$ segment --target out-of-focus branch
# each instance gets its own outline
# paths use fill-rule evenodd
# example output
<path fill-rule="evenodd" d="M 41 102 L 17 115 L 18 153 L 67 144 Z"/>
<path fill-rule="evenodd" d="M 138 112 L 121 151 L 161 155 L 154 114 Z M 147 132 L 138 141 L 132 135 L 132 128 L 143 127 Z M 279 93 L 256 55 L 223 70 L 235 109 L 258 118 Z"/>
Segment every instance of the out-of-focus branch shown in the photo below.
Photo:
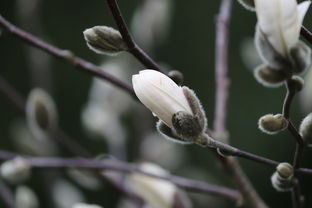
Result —
<path fill-rule="evenodd" d="M 76 56 L 70 51 L 58 48 L 23 30 L 17 27 L 5 19 L 0 15 L 0 26 L 7 31 L 12 34 L 17 38 L 33 46 L 50 54 L 51 55 L 61 59 L 62 60 L 71 64 L 77 68 L 92 75 L 93 76 L 101 78 L 108 81 L 118 87 L 126 91 L 132 96 L 136 98 L 135 94 L 132 87 L 126 83 L 105 72 L 98 67 L 91 63 L 86 61 L 83 59 Z"/>
<path fill-rule="evenodd" d="M 169 181 L 186 190 L 194 192 L 210 194 L 227 198 L 236 201 L 240 201 L 240 194 L 235 190 L 215 185 L 208 184 L 204 182 L 197 181 L 171 175 L 159 175 L 141 170 L 139 167 L 122 162 L 116 161 L 103 161 L 90 159 L 80 158 L 65 159 L 61 158 L 45 158 L 31 157 L 21 156 L 10 152 L 0 151 L 0 160 L 7 160 L 12 159 L 18 156 L 25 158 L 26 162 L 30 165 L 35 168 L 75 168 L 88 169 L 107 170 L 111 170 L 129 173 L 137 173 L 149 176 L 163 180 Z"/>
<path fill-rule="evenodd" d="M 227 76 L 228 66 L 228 53 L 229 31 L 229 27 L 231 16 L 232 5 L 233 1 L 231 0 L 222 0 L 221 3 L 216 28 L 216 56 L 215 67 L 216 87 L 216 91 L 215 95 L 216 97 L 215 108 L 214 127 L 213 132 L 215 136 L 219 137 L 223 137 L 227 135 L 226 123 L 227 113 L 227 103 L 229 91 L 229 81 Z M 223 166 L 225 171 L 232 179 L 234 183 L 241 193 L 242 194 L 244 203 L 249 207 L 258 208 L 266 208 L 267 206 L 260 197 L 256 191 L 240 166 L 238 162 L 235 158 L 226 157 L 222 157 L 218 155 L 218 158 Z M 252 156 L 255 161 L 260 161 L 272 165 L 276 162 L 265 159 Z M 250 156 L 248 152 L 245 156 Z"/>
<path fill-rule="evenodd" d="M 2 198 L 4 203 L 6 204 L 8 208 L 17 208 L 14 195 L 8 186 L 0 179 L 0 198 Z"/>
<path fill-rule="evenodd" d="M 121 34 L 123 39 L 126 43 L 129 49 L 128 50 L 131 54 L 137 58 L 145 67 L 159 71 L 163 73 L 165 73 L 163 69 L 150 57 L 136 44 L 129 31 L 118 5 L 116 0 L 107 0 L 107 2 L 111 11 L 115 21 Z"/>

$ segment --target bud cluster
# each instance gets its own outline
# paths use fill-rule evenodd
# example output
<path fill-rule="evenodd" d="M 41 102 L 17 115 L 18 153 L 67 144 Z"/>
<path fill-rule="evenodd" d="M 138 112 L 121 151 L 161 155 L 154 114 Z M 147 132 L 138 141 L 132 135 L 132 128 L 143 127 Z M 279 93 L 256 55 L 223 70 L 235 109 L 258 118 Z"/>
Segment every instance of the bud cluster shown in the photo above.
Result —
<path fill-rule="evenodd" d="M 290 190 L 293 186 L 293 179 L 294 181 L 293 172 L 293 168 L 290 164 L 286 163 L 280 163 L 277 167 L 275 172 L 274 173 L 271 178 L 272 185 L 277 191 L 281 191 L 281 192 Z"/>

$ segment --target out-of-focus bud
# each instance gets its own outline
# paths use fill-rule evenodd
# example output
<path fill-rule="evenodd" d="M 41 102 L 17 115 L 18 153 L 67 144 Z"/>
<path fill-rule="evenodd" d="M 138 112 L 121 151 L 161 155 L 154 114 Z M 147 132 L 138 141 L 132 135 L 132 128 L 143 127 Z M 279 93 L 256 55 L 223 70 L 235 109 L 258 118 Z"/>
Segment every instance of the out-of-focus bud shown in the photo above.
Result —
<path fill-rule="evenodd" d="M 111 55 L 115 55 L 122 51 L 124 51 L 128 50 L 128 48 L 121 35 L 119 31 L 107 26 L 94 26 L 94 27 L 87 29 L 83 32 L 84 36 L 85 39 L 89 48 L 95 52 L 101 54 Z"/>
<path fill-rule="evenodd" d="M 94 178 L 94 174 L 90 173 L 89 171 L 74 169 L 70 169 L 68 172 L 69 176 L 78 184 L 83 187 L 90 190 L 99 190 L 102 186 L 101 182 L 95 177 Z"/>
<path fill-rule="evenodd" d="M 81 203 L 85 202 L 85 199 L 82 192 L 75 186 L 68 182 L 64 180 L 58 180 L 53 184 L 52 191 L 52 197 L 55 204 L 55 207 L 62 208 L 68 208 L 73 206 L 73 205 L 81 202 Z"/>
<path fill-rule="evenodd" d="M 10 127 L 10 134 L 12 138 L 14 145 L 17 149 L 20 152 L 27 155 L 38 156 L 52 156 L 57 154 L 58 150 L 56 144 L 51 140 L 49 138 L 43 137 L 40 139 L 36 139 L 28 127 L 24 119 L 18 119 L 14 121 Z"/>
<path fill-rule="evenodd" d="M 179 202 L 181 203 L 179 207 L 188 208 L 192 205 L 187 203 L 179 197 L 183 196 L 177 193 L 179 189 L 173 184 L 167 181 L 153 178 L 151 177 L 136 173 L 134 173 L 129 176 L 129 188 L 130 188 L 144 199 L 147 203 L 148 207 L 155 208 L 164 207 L 173 208 L 175 204 Z M 142 170 L 155 174 L 161 175 L 165 176 L 169 174 L 169 173 L 160 167 L 156 165 L 148 163 L 145 163 L 141 165 Z M 188 198 L 185 194 L 184 198 Z"/>
<path fill-rule="evenodd" d="M 182 85 L 183 81 L 183 77 L 184 78 L 182 73 L 181 72 L 176 70 L 171 70 L 173 71 L 169 71 L 168 76 L 169 77 L 178 85 Z"/>
<path fill-rule="evenodd" d="M 22 182 L 29 178 L 29 177 L 31 173 L 31 167 L 26 160 L 20 157 L 16 157 L 16 158 L 7 161 L 2 164 L 0 168 L 0 172 L 2 177 L 7 181 L 13 184 L 17 184 Z"/>
<path fill-rule="evenodd" d="M 260 118 L 258 123 L 259 129 L 265 133 L 270 134 L 275 134 L 287 128 L 288 124 L 288 121 L 280 114 L 272 115 L 274 114 L 269 114 L 265 115 Z"/>
<path fill-rule="evenodd" d="M 281 191 L 281 192 L 285 191 L 289 191 L 293 186 L 293 168 L 290 164 L 286 163 L 280 163 L 277 167 L 275 172 L 274 173 L 271 178 L 272 185 L 277 191 Z"/>
<path fill-rule="evenodd" d="M 206 117 L 202 107 L 198 99 L 193 91 L 186 87 L 181 87 L 179 86 L 167 76 L 154 70 L 142 70 L 138 75 L 133 75 L 132 80 L 134 90 L 139 100 L 157 116 L 161 120 L 157 125 L 157 129 L 163 134 L 180 142 L 193 143 L 202 143 L 198 139 L 205 132 L 207 124 Z"/>
<path fill-rule="evenodd" d="M 26 105 L 26 111 L 27 119 L 29 127 L 34 135 L 37 139 L 42 139 L 40 138 L 45 137 L 48 132 L 56 128 L 57 124 L 58 118 L 56 107 L 53 100 L 51 96 L 43 90 L 38 88 L 36 88 L 31 91 L 28 97 Z"/>
<path fill-rule="evenodd" d="M 312 113 L 309 114 L 309 115 L 304 118 L 300 126 L 299 132 L 305 142 L 309 145 L 311 145 L 312 143 Z"/>
<path fill-rule="evenodd" d="M 311 63 L 311 49 L 304 43 L 299 40 L 300 29 L 305 15 L 310 5 L 310 1 L 305 1 L 297 5 L 297 0 L 289 0 L 286 5 L 283 0 L 277 0 L 273 1 L 269 0 L 255 0 L 255 5 L 258 21 L 256 29 L 255 41 L 258 51 L 266 65 L 275 70 L 281 70 L 288 73 L 297 74 L 303 72 Z"/>
<path fill-rule="evenodd" d="M 287 79 L 288 75 L 281 70 L 274 70 L 265 65 L 261 65 L 255 69 L 254 74 L 255 77 L 258 82 L 267 87 L 276 87 L 281 86 L 286 79 Z"/>
<path fill-rule="evenodd" d="M 255 4 L 254 0 L 238 0 L 239 3 L 242 3 L 240 4 L 246 8 L 246 9 L 251 11 L 255 11 Z"/>
<path fill-rule="evenodd" d="M 29 187 L 25 186 L 20 186 L 18 187 L 17 187 L 15 195 L 16 205 L 19 208 L 38 208 L 39 206 L 39 201 L 35 193 Z"/>
<path fill-rule="evenodd" d="M 307 114 L 308 113 L 312 112 L 312 68 L 310 68 L 304 78 L 305 82 L 304 88 L 300 94 L 300 99 L 303 110 L 303 112 Z"/>
<path fill-rule="evenodd" d="M 141 46 L 148 51 L 152 50 L 154 46 L 160 44 L 166 37 L 169 31 L 170 31 L 168 27 L 170 22 L 172 11 L 171 13 L 172 4 L 173 0 L 147 0 L 142 2 L 134 14 L 131 26 L 134 36 L 137 41 Z"/>
<path fill-rule="evenodd" d="M 73 205 L 72 208 L 103 208 L 101 206 L 93 204 L 79 203 L 77 203 Z"/>

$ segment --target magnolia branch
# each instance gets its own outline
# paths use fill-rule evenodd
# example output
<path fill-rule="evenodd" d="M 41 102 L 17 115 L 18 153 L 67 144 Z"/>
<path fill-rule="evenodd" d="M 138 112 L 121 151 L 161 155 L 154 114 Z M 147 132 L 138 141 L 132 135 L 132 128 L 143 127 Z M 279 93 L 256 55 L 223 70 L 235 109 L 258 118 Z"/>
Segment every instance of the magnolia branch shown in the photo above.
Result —
<path fill-rule="evenodd" d="M 145 67 L 159 71 L 164 73 L 164 69 L 163 71 L 160 66 L 142 50 L 135 42 L 130 33 L 123 17 L 116 0 L 107 0 L 107 2 L 109 6 L 116 23 L 124 41 L 125 41 L 129 49 L 128 50 L 131 54 L 137 58 Z"/>
<path fill-rule="evenodd" d="M 131 86 L 128 84 L 105 72 L 99 67 L 76 56 L 70 51 L 58 48 L 23 30 L 17 27 L 8 21 L 0 15 L 0 26 L 7 31 L 12 34 L 17 38 L 25 42 L 26 42 L 32 46 L 44 51 L 53 56 L 59 58 L 64 61 L 69 63 L 79 69 L 96 77 L 98 77 L 108 81 L 118 87 L 126 91 L 132 96 L 136 98 L 135 94 Z"/>
<path fill-rule="evenodd" d="M 83 169 L 106 170 L 110 170 L 129 173 L 136 173 L 145 175 L 149 176 L 163 180 L 169 181 L 186 190 L 194 192 L 202 193 L 206 193 L 227 198 L 235 201 L 239 201 L 241 196 L 236 190 L 231 189 L 215 185 L 208 184 L 204 182 L 197 181 L 171 175 L 159 175 L 141 170 L 139 167 L 118 161 L 103 161 L 90 159 L 80 158 L 65 159 L 61 158 L 47 158 L 31 157 L 21 156 L 10 152 L 0 151 L 0 160 L 8 160 L 12 159 L 16 157 L 20 157 L 24 158 L 27 163 L 34 168 L 78 168 Z"/>

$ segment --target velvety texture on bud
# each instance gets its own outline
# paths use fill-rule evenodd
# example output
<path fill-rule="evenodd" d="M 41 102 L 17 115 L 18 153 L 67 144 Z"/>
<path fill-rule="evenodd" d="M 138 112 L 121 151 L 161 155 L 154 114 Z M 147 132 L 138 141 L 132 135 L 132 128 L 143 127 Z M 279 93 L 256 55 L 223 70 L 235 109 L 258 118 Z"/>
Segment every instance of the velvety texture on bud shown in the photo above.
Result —
<path fill-rule="evenodd" d="M 287 79 L 288 75 L 281 70 L 274 70 L 265 65 L 259 65 L 254 71 L 254 75 L 257 81 L 261 84 L 267 87 L 276 87 L 281 86 L 286 79 Z"/>
<path fill-rule="evenodd" d="M 175 82 L 165 75 L 157 71 L 153 70 L 144 70 L 139 72 L 139 74 L 133 75 L 132 78 L 133 87 L 136 94 L 140 101 L 148 108 L 152 111 L 152 113 L 165 123 L 168 127 L 173 128 L 172 119 L 173 115 L 179 111 L 183 111 L 192 115 L 193 115 L 191 108 L 183 92 L 182 87 L 178 86 Z"/>
<path fill-rule="evenodd" d="M 128 48 L 121 35 L 119 31 L 107 26 L 94 26 L 94 27 L 87 29 L 83 32 L 84 36 L 85 39 L 89 48 L 95 52 L 101 54 L 111 55 L 115 55 L 120 52 L 123 51 L 127 50 Z"/>
<path fill-rule="evenodd" d="M 287 163 L 281 163 L 277 166 L 276 171 L 272 176 L 271 179 L 272 186 L 278 191 L 282 192 L 291 190 L 291 187 L 292 189 L 294 183 L 293 179 L 293 169 L 291 165 Z"/>
<path fill-rule="evenodd" d="M 269 114 L 262 116 L 259 120 L 258 124 L 260 131 L 261 129 L 264 133 L 271 134 L 275 134 L 287 128 L 288 124 L 288 121 L 280 114 L 272 115 L 274 114 Z"/>
<path fill-rule="evenodd" d="M 255 4 L 254 0 L 238 0 L 239 3 L 241 3 L 241 5 L 245 7 L 247 10 L 254 11 L 255 9 Z"/>
<path fill-rule="evenodd" d="M 312 144 L 312 113 L 309 114 L 309 115 L 304 118 L 300 126 L 299 131 L 300 134 L 305 142 L 310 145 Z"/>

